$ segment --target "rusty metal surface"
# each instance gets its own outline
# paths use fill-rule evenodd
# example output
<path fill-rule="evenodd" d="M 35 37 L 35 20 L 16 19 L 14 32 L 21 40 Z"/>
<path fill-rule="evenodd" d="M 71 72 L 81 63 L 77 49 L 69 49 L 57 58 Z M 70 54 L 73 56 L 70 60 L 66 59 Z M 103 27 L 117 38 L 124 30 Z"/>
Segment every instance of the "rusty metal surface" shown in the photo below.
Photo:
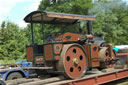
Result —
<path fill-rule="evenodd" d="M 64 79 L 64 77 L 60 76 L 58 77 L 54 77 L 42 79 L 37 78 L 27 79 L 23 78 L 14 80 L 10 80 L 5 82 L 6 84 L 7 85 L 42 85 L 53 82 L 56 82 Z"/>
<path fill-rule="evenodd" d="M 122 59 L 121 56 L 122 57 L 127 57 L 124 59 L 127 59 L 123 61 L 123 59 L 122 62 L 127 64 L 128 67 L 128 53 L 118 53 L 116 54 L 117 58 Z M 120 61 L 120 60 L 119 59 L 119 61 Z"/>
<path fill-rule="evenodd" d="M 67 33 L 57 35 L 56 40 L 60 42 L 60 41 L 63 42 L 77 41 L 86 41 L 88 38 L 90 40 L 94 37 L 91 35 L 84 35 L 75 33 L 65 32 Z"/>
<path fill-rule="evenodd" d="M 51 78 L 40 80 L 32 82 L 20 84 L 17 85 L 42 85 L 53 82 L 56 82 L 64 79 L 64 77 L 55 77 Z"/>
<path fill-rule="evenodd" d="M 25 22 L 32 23 L 30 22 L 37 23 L 43 23 L 41 22 L 48 24 L 73 24 L 77 22 L 77 20 L 92 20 L 90 21 L 96 20 L 96 18 L 91 16 L 79 15 L 73 14 L 59 13 L 52 12 L 40 11 L 36 11 L 32 12 L 29 14 L 24 18 Z M 32 16 L 32 20 L 31 22 L 31 18 Z"/>
<path fill-rule="evenodd" d="M 110 68 L 114 67 L 116 55 L 114 52 L 114 50 L 113 50 L 111 45 L 107 46 L 105 48 L 105 46 L 100 49 L 99 53 L 100 67 L 101 68 Z M 105 45 L 106 45 L 106 44 L 105 43 Z"/>
<path fill-rule="evenodd" d="M 64 79 L 64 77 L 60 76 L 56 77 L 53 77 L 41 79 L 42 78 L 35 78 L 29 79 L 23 78 L 12 80 L 6 81 L 6 83 L 5 81 L 6 85 L 42 85 L 50 83 L 59 81 Z"/>
<path fill-rule="evenodd" d="M 64 81 L 57 82 L 46 84 L 44 85 L 98 85 L 110 82 L 121 79 L 126 78 L 128 77 L 128 68 L 124 68 L 126 69 L 115 69 L 111 71 L 104 73 L 105 72 L 101 72 L 97 73 L 99 72 L 95 73 L 97 72 L 92 72 L 92 75 L 90 72 L 88 76 L 87 74 L 85 77 L 79 79 L 71 80 L 62 80 Z"/>
<path fill-rule="evenodd" d="M 19 78 L 21 79 L 9 80 L 5 82 L 6 84 L 7 85 L 18 85 L 24 83 L 36 81 L 41 80 L 38 78 L 27 79 L 25 78 Z"/>
<path fill-rule="evenodd" d="M 54 53 L 56 54 L 60 54 L 61 51 L 63 46 L 62 44 L 54 44 Z"/>
<path fill-rule="evenodd" d="M 100 62 L 104 62 L 109 56 L 107 55 L 109 55 L 107 49 L 109 48 L 106 47 L 104 47 L 100 49 L 99 54 L 99 58 Z"/>
<path fill-rule="evenodd" d="M 84 50 L 85 50 L 88 57 L 88 67 L 91 67 L 91 62 L 90 64 L 91 60 L 91 56 L 90 58 L 91 55 L 90 54 L 89 45 L 84 45 L 83 48 L 84 46 Z"/>
<path fill-rule="evenodd" d="M 68 33 L 64 33 L 63 37 L 62 35 L 62 40 L 63 42 L 72 41 L 76 41 L 80 40 L 80 34 L 71 33 L 67 32 Z"/>
<path fill-rule="evenodd" d="M 90 49 L 91 47 L 91 59 L 92 63 L 91 61 L 92 67 L 99 67 L 99 63 L 98 52 L 99 50 L 98 45 L 91 45 Z"/>
<path fill-rule="evenodd" d="M 52 44 L 48 44 L 50 45 L 44 45 L 44 51 L 45 59 L 48 60 L 53 60 L 53 51 Z"/>
<path fill-rule="evenodd" d="M 57 69 L 60 71 L 64 71 L 64 75 L 69 78 L 75 79 L 76 78 L 82 77 L 86 71 L 87 69 L 87 57 L 82 47 L 78 44 L 65 44 L 63 47 L 63 48 L 62 52 L 61 57 L 57 65 Z"/>
<path fill-rule="evenodd" d="M 27 61 L 31 61 L 32 63 L 33 59 L 33 48 L 31 47 L 27 47 L 26 51 L 27 57 Z"/>
<path fill-rule="evenodd" d="M 115 62 L 115 56 L 116 56 L 113 50 L 111 51 L 113 52 L 109 52 L 112 50 L 110 50 L 111 48 L 106 47 L 102 47 L 99 52 L 100 68 L 110 68 L 114 66 Z"/>
<path fill-rule="evenodd" d="M 128 48 L 123 48 L 125 49 L 119 49 L 118 53 L 128 53 Z"/>
<path fill-rule="evenodd" d="M 98 45 L 85 45 L 83 46 L 85 51 L 86 51 L 88 58 L 88 67 L 98 67 L 99 65 L 98 51 L 99 50 Z"/>
<path fill-rule="evenodd" d="M 94 70 L 87 72 L 87 74 L 82 78 L 77 79 L 73 80 L 64 80 L 64 78 L 62 77 L 55 77 L 44 79 L 34 78 L 36 79 L 19 79 L 7 81 L 6 82 L 7 85 L 75 85 L 73 84 L 78 85 L 97 85 L 102 84 L 113 81 L 120 79 L 122 79 L 128 77 L 128 68 L 120 69 L 113 69 L 115 68 L 111 69 L 113 68 L 109 69 L 110 70 L 106 72 L 102 72 L 94 69 Z"/>
<path fill-rule="evenodd" d="M 120 56 L 128 56 L 128 53 L 118 53 L 115 55 Z"/>

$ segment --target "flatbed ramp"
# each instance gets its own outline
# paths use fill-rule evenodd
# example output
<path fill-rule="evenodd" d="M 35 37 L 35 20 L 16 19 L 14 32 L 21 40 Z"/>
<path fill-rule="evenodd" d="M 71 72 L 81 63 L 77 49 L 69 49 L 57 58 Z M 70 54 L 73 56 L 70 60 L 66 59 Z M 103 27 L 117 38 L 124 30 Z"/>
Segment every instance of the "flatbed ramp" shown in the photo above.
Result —
<path fill-rule="evenodd" d="M 58 82 L 46 84 L 47 85 L 98 85 L 103 84 L 117 80 L 128 77 L 128 69 L 110 69 L 109 70 L 108 72 L 103 73 L 105 72 L 101 72 L 99 71 L 98 73 L 98 71 L 86 73 L 88 74 L 84 76 L 86 77 L 80 78 L 82 79 L 70 80 L 65 80 Z M 111 70 L 113 71 L 110 72 L 110 70 Z"/>
<path fill-rule="evenodd" d="M 9 85 L 97 85 L 106 83 L 121 79 L 126 78 L 128 77 L 128 68 L 119 69 L 109 68 L 111 69 L 107 69 L 100 71 L 96 70 L 98 69 L 93 69 L 92 71 L 88 71 L 85 75 L 85 77 L 79 79 L 71 80 L 65 80 L 62 76 L 49 78 L 45 79 L 24 79 L 24 82 L 23 79 L 18 80 L 20 79 L 10 81 L 6 81 L 6 84 Z"/>

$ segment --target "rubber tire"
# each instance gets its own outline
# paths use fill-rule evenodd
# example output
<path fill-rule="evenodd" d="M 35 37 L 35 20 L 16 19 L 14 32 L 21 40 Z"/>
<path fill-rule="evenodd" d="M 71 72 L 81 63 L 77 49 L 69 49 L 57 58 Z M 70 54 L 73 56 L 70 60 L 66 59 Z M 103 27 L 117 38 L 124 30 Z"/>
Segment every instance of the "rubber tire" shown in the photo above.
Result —
<path fill-rule="evenodd" d="M 23 78 L 22 74 L 18 72 L 14 72 L 10 74 L 9 74 L 7 78 L 7 80 L 12 80 L 20 78 Z"/>
<path fill-rule="evenodd" d="M 0 80 L 0 85 L 6 85 L 6 83 L 2 80 Z"/>

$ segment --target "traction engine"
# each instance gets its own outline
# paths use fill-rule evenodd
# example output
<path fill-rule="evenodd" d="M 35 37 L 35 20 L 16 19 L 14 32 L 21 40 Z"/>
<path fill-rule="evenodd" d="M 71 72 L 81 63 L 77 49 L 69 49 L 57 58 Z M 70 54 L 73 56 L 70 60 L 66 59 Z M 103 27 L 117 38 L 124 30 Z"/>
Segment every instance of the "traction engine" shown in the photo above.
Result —
<path fill-rule="evenodd" d="M 52 67 L 53 69 L 42 70 L 42 72 L 40 69 L 40 73 L 46 73 L 51 74 L 53 73 L 62 74 L 67 78 L 75 79 L 84 76 L 87 70 L 95 67 L 96 68 L 104 69 L 105 68 L 112 68 L 115 62 L 115 52 L 114 52 L 111 44 L 102 43 L 98 44 L 94 42 L 96 42 L 95 37 L 92 33 L 91 21 L 95 20 L 97 18 L 93 17 L 80 15 L 69 14 L 61 13 L 48 12 L 42 11 L 34 11 L 26 16 L 24 20 L 25 20 L 25 22 L 31 23 L 32 39 L 32 44 L 27 46 L 27 60 L 33 62 L 33 65 L 36 67 Z M 87 20 L 87 26 L 88 34 L 80 34 L 67 32 L 62 34 L 57 35 L 53 41 L 40 45 L 35 44 L 34 41 L 33 27 L 33 23 L 50 24 L 64 24 L 69 25 L 77 23 L 78 20 Z"/>

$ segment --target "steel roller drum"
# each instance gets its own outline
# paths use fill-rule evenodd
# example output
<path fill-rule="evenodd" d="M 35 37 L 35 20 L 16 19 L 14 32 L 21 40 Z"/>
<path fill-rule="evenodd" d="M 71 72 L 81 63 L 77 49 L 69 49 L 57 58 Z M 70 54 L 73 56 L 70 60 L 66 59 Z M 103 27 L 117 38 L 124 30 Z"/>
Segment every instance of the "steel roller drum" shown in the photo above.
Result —
<path fill-rule="evenodd" d="M 85 73 L 87 69 L 87 57 L 85 52 L 81 45 L 77 44 L 65 44 L 63 47 L 62 54 L 61 52 L 61 57 L 57 64 L 57 69 L 60 71 L 64 71 L 64 72 L 63 74 L 68 78 L 74 79 L 82 77 Z"/>

